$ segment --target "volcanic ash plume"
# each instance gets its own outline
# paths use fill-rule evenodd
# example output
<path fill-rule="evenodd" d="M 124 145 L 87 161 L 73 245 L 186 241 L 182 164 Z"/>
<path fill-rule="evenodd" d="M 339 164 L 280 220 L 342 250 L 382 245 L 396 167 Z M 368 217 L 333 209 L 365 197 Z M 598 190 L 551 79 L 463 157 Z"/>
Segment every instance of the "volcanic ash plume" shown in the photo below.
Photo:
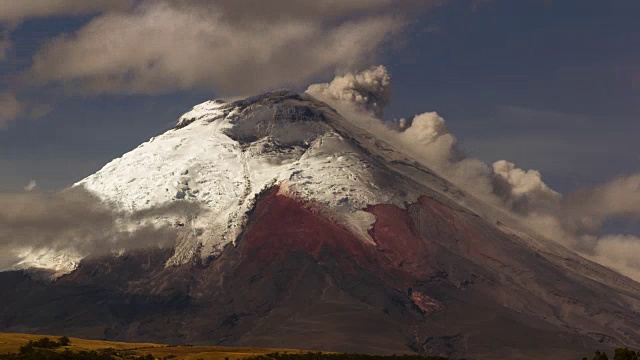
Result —
<path fill-rule="evenodd" d="M 582 189 L 564 196 L 550 188 L 544 181 L 539 171 L 518 168 L 514 163 L 504 160 L 497 161 L 490 166 L 477 159 L 467 157 L 458 147 L 458 140 L 447 128 L 445 120 L 434 112 L 426 112 L 408 119 L 386 122 L 381 118 L 384 108 L 391 100 L 391 78 L 384 66 L 377 66 L 358 73 L 349 73 L 338 76 L 329 83 L 310 85 L 307 92 L 332 106 L 353 123 L 377 137 L 394 145 L 399 149 L 463 189 L 488 203 L 509 212 L 532 230 L 567 246 L 607 266 L 640 280 L 640 264 L 630 260 L 640 258 L 640 240 L 637 236 L 620 234 L 602 234 L 603 227 L 607 221 L 618 219 L 636 221 L 640 220 L 640 174 L 619 178 L 606 184 L 589 189 Z"/>

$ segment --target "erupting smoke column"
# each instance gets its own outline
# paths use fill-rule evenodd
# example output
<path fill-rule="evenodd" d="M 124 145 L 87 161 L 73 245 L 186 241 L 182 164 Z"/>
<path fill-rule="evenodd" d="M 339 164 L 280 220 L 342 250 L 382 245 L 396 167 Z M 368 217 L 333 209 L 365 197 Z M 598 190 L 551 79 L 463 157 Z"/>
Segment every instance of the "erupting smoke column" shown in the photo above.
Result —
<path fill-rule="evenodd" d="M 640 281 L 640 263 L 634 260 L 640 258 L 640 238 L 632 235 L 601 235 L 604 223 L 612 219 L 640 220 L 640 174 L 619 178 L 608 183 L 591 189 L 583 189 L 563 196 L 545 184 L 539 171 L 519 169 L 514 163 L 504 160 L 496 161 L 491 167 L 476 159 L 466 157 L 458 148 L 456 137 L 448 131 L 444 119 L 433 111 L 417 115 L 411 119 L 401 119 L 392 123 L 385 123 L 380 116 L 391 99 L 391 78 L 384 66 L 377 66 L 356 74 L 350 73 L 339 76 L 329 83 L 311 85 L 306 92 L 335 107 L 345 117 L 379 138 L 393 144 L 406 153 L 457 185 L 488 203 L 509 211 L 531 229 L 558 242 L 570 247 L 588 257 Z"/>

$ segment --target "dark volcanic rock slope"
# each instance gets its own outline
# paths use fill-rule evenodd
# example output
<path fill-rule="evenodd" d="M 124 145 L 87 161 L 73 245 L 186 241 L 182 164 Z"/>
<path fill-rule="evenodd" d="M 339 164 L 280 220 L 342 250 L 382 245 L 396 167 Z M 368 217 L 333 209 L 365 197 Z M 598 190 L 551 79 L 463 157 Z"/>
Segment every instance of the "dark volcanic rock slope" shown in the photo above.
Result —
<path fill-rule="evenodd" d="M 367 204 L 362 210 L 376 219 L 368 230 L 369 241 L 335 218 L 341 216 L 322 201 L 306 201 L 283 190 L 276 183 L 261 190 L 248 209 L 241 232 L 234 243 L 228 243 L 208 262 L 193 261 L 166 267 L 167 260 L 175 258 L 175 251 L 138 251 L 115 257 L 84 259 L 77 269 L 51 283 L 26 272 L 0 273 L 0 330 L 47 333 L 96 338 L 191 344 L 210 344 L 300 348 L 350 352 L 391 353 L 413 352 L 482 359 L 578 358 L 594 350 L 620 345 L 640 347 L 640 285 L 556 245 L 517 232 L 484 217 L 428 186 L 433 180 L 422 183 L 390 166 L 385 167 L 385 158 L 366 145 L 368 139 L 354 135 L 349 150 L 370 156 L 370 167 L 387 169 L 375 176 L 383 192 L 387 178 L 402 179 L 421 195 L 401 206 L 392 202 Z M 226 131 L 243 142 L 245 148 L 274 134 L 283 139 L 288 156 L 301 156 L 314 147 L 312 138 L 297 143 L 285 135 L 271 111 L 256 114 L 254 120 L 260 136 L 245 126 Z M 318 103 L 308 110 L 298 102 L 312 100 L 295 97 L 297 120 L 323 118 L 310 131 L 321 134 L 328 128 L 346 138 L 352 130 Z"/>

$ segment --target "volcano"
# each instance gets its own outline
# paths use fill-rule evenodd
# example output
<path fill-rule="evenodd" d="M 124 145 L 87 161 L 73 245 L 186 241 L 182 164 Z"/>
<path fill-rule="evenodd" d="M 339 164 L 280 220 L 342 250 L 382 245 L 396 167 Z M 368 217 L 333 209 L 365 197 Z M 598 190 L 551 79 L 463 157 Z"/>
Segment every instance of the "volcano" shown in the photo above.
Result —
<path fill-rule="evenodd" d="M 540 236 L 446 180 L 419 161 L 412 158 L 310 95 L 278 91 L 232 102 L 218 100 L 202 103 L 181 117 L 174 128 L 131 151 L 76 185 L 130 213 L 173 202 L 192 202 L 202 205 L 203 211 L 188 218 L 159 216 L 152 220 L 178 228 L 179 237 L 174 248 L 138 250 L 115 255 L 86 258 L 52 281 L 28 271 L 0 272 L 0 327 L 3 331 L 49 333 L 113 340 L 311 349 L 330 351 L 389 354 L 414 353 L 472 359 L 576 359 L 597 349 L 604 350 L 617 346 L 640 347 L 640 284 Z M 69 264 L 49 263 L 51 269 Z"/>

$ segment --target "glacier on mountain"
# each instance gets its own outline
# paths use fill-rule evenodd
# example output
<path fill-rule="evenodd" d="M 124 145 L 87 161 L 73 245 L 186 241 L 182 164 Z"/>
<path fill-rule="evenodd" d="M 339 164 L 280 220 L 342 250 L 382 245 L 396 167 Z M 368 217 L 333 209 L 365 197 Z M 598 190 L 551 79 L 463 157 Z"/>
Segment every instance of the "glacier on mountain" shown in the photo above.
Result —
<path fill-rule="evenodd" d="M 313 206 L 318 203 L 318 209 L 365 241 L 371 241 L 368 231 L 375 220 L 373 214 L 362 211 L 367 205 L 388 203 L 401 206 L 418 198 L 418 191 L 408 183 L 390 178 L 389 172 L 381 167 L 375 156 L 343 134 L 339 129 L 345 122 L 334 110 L 310 96 L 281 91 L 228 103 L 218 100 L 206 102 L 195 107 L 180 118 L 175 128 L 144 143 L 132 151 L 109 163 L 99 171 L 76 184 L 132 212 L 172 201 L 192 201 L 204 204 L 207 212 L 188 220 L 190 232 L 181 238 L 168 265 L 178 265 L 189 261 L 216 257 L 227 244 L 232 244 L 243 230 L 247 216 L 259 194 L 276 184 L 280 186 L 280 192 Z M 159 223 L 175 224 L 184 220 L 172 218 L 156 218 Z"/>

